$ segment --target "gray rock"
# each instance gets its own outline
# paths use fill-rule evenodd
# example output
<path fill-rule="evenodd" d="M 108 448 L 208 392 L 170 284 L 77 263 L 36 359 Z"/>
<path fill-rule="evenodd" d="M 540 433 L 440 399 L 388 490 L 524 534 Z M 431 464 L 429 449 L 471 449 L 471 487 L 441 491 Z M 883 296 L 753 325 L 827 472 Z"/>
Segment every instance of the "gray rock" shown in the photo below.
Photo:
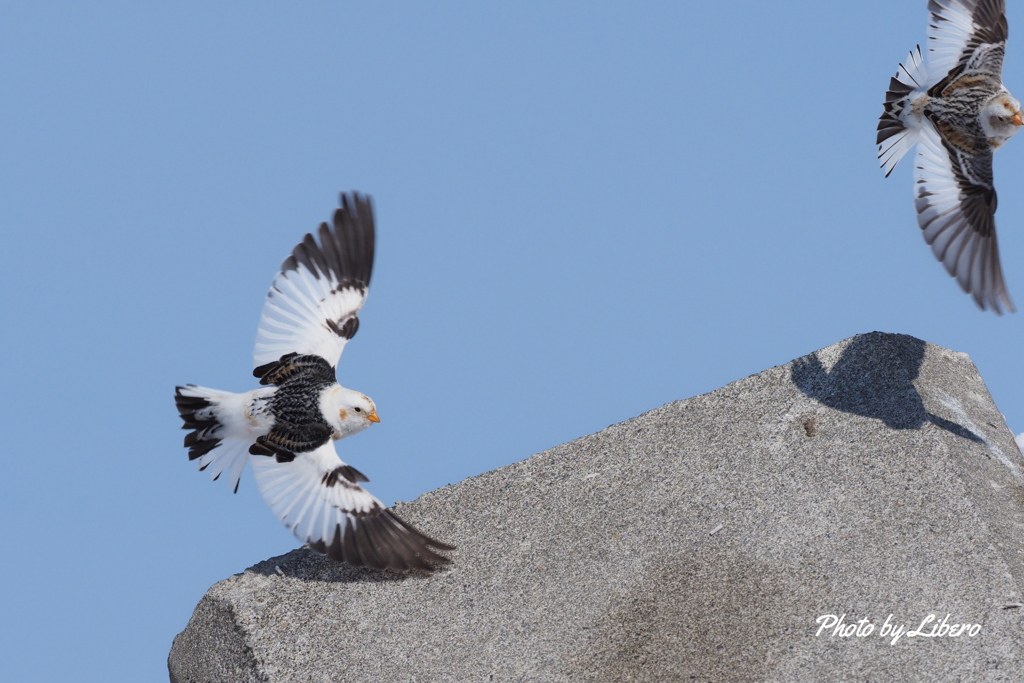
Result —
<path fill-rule="evenodd" d="M 969 357 L 902 335 L 874 333 L 853 338 L 698 397 L 670 404 L 569 443 L 399 505 L 398 513 L 423 530 L 460 547 L 451 566 L 429 576 L 405 576 L 341 566 L 301 549 L 261 563 L 212 587 L 172 646 L 169 662 L 172 681 L 697 680 L 1021 680 L 1024 657 L 1024 459 Z M 959 636 L 926 637 L 948 615 L 948 623 L 978 625 Z M 843 626 L 818 632 L 824 615 L 844 616 Z M 898 640 L 884 630 L 887 624 L 906 627 Z M 842 636 L 849 624 L 859 624 L 863 635 Z"/>

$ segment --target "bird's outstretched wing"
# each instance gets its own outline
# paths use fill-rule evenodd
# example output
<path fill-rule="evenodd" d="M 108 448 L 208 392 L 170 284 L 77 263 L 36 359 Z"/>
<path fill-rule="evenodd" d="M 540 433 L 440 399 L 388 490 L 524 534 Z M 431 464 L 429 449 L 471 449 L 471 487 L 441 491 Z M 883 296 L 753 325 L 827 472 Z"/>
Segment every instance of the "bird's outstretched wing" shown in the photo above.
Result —
<path fill-rule="evenodd" d="M 1004 283 L 998 251 L 994 218 L 997 200 L 992 178 L 992 153 L 973 155 L 946 144 L 932 125 L 925 125 L 920 132 L 915 172 L 915 206 L 923 235 L 936 257 L 982 309 L 990 308 L 1000 315 L 1005 308 L 1011 312 L 1015 310 Z"/>
<path fill-rule="evenodd" d="M 280 462 L 272 457 L 253 457 L 252 461 L 257 485 L 266 502 L 296 537 L 312 549 L 336 560 L 379 569 L 388 568 L 402 571 L 412 569 L 431 570 L 451 560 L 437 552 L 455 549 L 423 534 L 399 518 L 359 484 L 367 478 L 341 461 L 331 440 L 315 450 L 298 454 L 290 462 Z"/>
<path fill-rule="evenodd" d="M 965 69 L 976 70 L 999 77 L 1001 73 L 1005 44 L 1008 32 L 1004 0 L 929 0 L 928 7 L 930 14 L 928 33 L 928 74 L 935 81 L 945 78 L 952 72 L 958 73 Z"/>
<path fill-rule="evenodd" d="M 366 298 L 374 259 L 375 235 L 372 203 L 368 196 L 353 193 L 341 195 L 341 207 L 334 212 L 332 225 L 321 223 L 316 238 L 309 233 L 283 263 L 268 292 L 259 323 L 254 351 L 254 367 L 259 368 L 275 362 L 287 354 L 314 355 L 325 359 L 331 367 L 336 366 L 346 342 L 356 334 L 359 322 L 357 315 Z"/>

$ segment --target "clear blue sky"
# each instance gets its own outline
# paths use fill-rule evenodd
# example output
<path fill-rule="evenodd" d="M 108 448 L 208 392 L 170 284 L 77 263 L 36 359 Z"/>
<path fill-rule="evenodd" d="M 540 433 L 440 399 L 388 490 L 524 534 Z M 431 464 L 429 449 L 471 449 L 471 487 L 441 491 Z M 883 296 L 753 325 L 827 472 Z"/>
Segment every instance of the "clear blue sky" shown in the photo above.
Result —
<path fill-rule="evenodd" d="M 329 216 L 342 189 L 372 193 L 378 212 L 378 259 L 360 331 L 340 361 L 340 380 L 376 400 L 383 422 L 341 444 L 341 456 L 371 477 L 372 492 L 389 504 L 500 466 L 670 402 L 706 392 L 863 331 L 901 332 L 971 354 L 1013 431 L 1024 431 L 1024 316 L 981 313 L 932 257 L 913 218 L 911 164 L 904 161 L 888 180 L 877 167 L 874 137 L 885 86 L 910 47 L 925 41 L 926 1 L 804 2 L 193 3 L 6 3 L 0 10 L 0 222 L 3 238 L 3 460 L 0 509 L 6 522 L 0 650 L 6 680 L 165 680 L 167 650 L 209 585 L 298 544 L 261 501 L 248 471 L 236 496 L 188 463 L 172 398 L 174 384 L 190 382 L 239 391 L 252 388 L 250 354 L 263 296 L 280 262 L 304 233 Z M 1024 307 L 1024 195 L 1024 140 L 1012 140 L 996 157 L 1001 250 L 1010 293 Z M 1005 82 L 1024 96 L 1024 12 L 1012 4 Z"/>

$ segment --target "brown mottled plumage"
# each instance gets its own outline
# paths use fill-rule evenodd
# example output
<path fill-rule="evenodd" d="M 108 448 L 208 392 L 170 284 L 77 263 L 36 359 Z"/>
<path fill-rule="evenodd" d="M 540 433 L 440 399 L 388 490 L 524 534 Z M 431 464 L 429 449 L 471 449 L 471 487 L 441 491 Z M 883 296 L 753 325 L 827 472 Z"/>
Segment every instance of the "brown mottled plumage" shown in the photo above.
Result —
<path fill-rule="evenodd" d="M 919 46 L 891 80 L 875 138 L 887 177 L 905 153 L 917 145 L 917 161 L 915 165 L 915 206 L 923 235 L 936 256 L 982 309 L 990 308 L 998 314 L 1015 310 L 1006 288 L 999 259 L 994 217 L 997 205 L 992 169 L 992 154 L 1024 125 L 1020 103 L 1002 85 L 1001 75 L 1007 32 L 1004 0 L 929 0 L 929 60 L 926 68 Z"/>

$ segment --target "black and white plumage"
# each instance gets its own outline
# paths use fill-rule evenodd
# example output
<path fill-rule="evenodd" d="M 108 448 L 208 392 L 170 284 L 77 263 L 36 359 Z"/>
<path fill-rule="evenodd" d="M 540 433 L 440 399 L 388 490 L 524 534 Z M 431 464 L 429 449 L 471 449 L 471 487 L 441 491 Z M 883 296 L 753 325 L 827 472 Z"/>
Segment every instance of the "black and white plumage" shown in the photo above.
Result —
<path fill-rule="evenodd" d="M 365 429 L 379 420 L 373 401 L 363 394 L 338 385 L 334 371 L 345 345 L 359 329 L 358 314 L 367 296 L 374 256 L 375 230 L 370 198 L 353 193 L 341 196 L 341 208 L 335 211 L 332 227 L 321 223 L 317 238 L 308 233 L 282 265 L 269 290 L 260 319 L 254 353 L 254 373 L 262 387 L 239 395 L 192 385 L 176 387 L 176 404 L 188 433 L 184 440 L 191 459 L 198 459 L 200 470 L 210 470 L 214 481 L 226 472 L 235 492 L 246 463 L 251 461 L 260 494 L 285 525 L 307 546 L 336 560 L 377 568 L 429 570 L 450 560 L 439 552 L 455 548 L 428 537 L 400 519 L 359 484 L 369 479 L 338 457 L 333 442 Z"/>
<path fill-rule="evenodd" d="M 915 207 L 924 238 L 940 262 L 982 309 L 990 308 L 998 314 L 1015 310 L 1006 288 L 999 259 L 994 216 L 997 205 L 992 168 L 992 154 L 1024 125 L 1020 103 L 1002 86 L 1001 73 L 1008 32 L 1004 0 L 929 0 L 928 61 L 926 66 L 919 46 L 891 80 L 876 134 L 880 161 L 888 176 L 901 158 L 916 145 Z"/>

